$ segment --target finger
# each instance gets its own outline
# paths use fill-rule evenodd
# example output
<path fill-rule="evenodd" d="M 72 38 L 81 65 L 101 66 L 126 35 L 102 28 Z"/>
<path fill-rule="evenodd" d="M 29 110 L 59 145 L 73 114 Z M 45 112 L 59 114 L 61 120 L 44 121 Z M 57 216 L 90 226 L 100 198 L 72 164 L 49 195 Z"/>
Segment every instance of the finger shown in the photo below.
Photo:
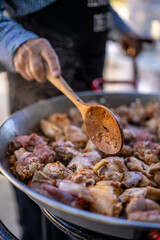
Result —
<path fill-rule="evenodd" d="M 128 45 L 126 41 L 124 40 L 126 39 L 122 39 L 121 42 L 122 49 L 124 49 L 126 51 L 128 49 Z"/>
<path fill-rule="evenodd" d="M 32 81 L 34 79 L 28 68 L 28 59 L 27 55 L 24 56 L 20 54 L 20 55 L 17 56 L 14 61 L 14 65 L 17 72 L 19 72 L 22 76 L 24 78 L 29 81 Z"/>
<path fill-rule="evenodd" d="M 138 41 L 137 41 L 133 47 L 132 47 L 134 50 L 134 57 L 136 57 L 142 50 L 142 43 Z"/>
<path fill-rule="evenodd" d="M 136 52 L 134 48 L 133 47 L 129 47 L 127 50 L 127 54 L 132 57 L 135 57 L 136 56 Z"/>
<path fill-rule="evenodd" d="M 17 72 L 19 72 L 22 77 L 28 81 L 30 81 L 34 80 L 34 78 L 28 75 L 26 71 L 23 69 L 23 71 L 20 67 L 19 69 L 18 67 Z"/>
<path fill-rule="evenodd" d="M 41 52 L 43 58 L 46 62 L 52 75 L 55 77 L 59 77 L 61 74 L 61 70 L 59 61 L 58 57 L 56 53 L 52 47 L 46 46 L 46 48 L 44 48 Z"/>
<path fill-rule="evenodd" d="M 29 70 L 32 74 L 34 78 L 35 79 L 39 82 L 44 82 L 46 81 L 45 72 L 43 61 L 43 60 L 40 55 L 36 54 L 35 55 L 30 57 L 29 62 Z"/>
<path fill-rule="evenodd" d="M 27 75 L 28 77 L 29 75 L 29 80 L 31 81 L 35 79 L 31 71 L 29 65 L 29 61 L 27 65 L 26 63 L 25 71 Z"/>

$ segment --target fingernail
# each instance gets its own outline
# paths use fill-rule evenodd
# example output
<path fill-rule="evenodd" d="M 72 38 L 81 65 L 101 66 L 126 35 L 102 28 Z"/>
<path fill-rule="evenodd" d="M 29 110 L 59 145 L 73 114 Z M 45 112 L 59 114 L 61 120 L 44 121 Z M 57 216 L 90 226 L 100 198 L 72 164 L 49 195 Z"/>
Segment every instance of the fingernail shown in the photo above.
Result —
<path fill-rule="evenodd" d="M 59 76 L 59 72 L 60 71 L 56 70 L 54 71 L 53 72 L 53 77 L 58 77 Z"/>

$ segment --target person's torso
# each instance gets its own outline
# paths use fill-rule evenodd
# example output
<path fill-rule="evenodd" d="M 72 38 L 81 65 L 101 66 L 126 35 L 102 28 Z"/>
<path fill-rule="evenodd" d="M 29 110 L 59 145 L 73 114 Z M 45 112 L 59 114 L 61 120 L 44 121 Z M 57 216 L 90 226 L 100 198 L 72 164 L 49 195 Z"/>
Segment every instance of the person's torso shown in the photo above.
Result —
<path fill-rule="evenodd" d="M 88 55 L 91 51 L 93 55 L 103 52 L 106 41 L 107 35 L 109 28 L 109 1 L 107 0 L 58 0 L 47 7 L 30 15 L 34 17 L 41 27 L 45 28 L 46 27 L 65 34 L 71 35 L 75 37 L 77 36 L 77 41 L 79 41 L 79 45 L 81 49 L 82 54 Z"/>

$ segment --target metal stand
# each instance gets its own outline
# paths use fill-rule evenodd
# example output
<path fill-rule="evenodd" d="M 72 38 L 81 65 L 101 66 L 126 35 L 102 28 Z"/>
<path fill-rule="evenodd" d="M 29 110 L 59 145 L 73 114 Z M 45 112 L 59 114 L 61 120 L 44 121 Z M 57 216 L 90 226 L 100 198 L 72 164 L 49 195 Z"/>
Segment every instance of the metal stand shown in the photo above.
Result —
<path fill-rule="evenodd" d="M 71 237 L 82 240 L 125 240 L 121 238 L 113 237 L 97 233 L 83 228 L 69 223 L 51 214 L 46 210 L 43 208 L 41 208 L 41 209 L 43 213 L 52 223 L 53 224 L 62 231 Z"/>
<path fill-rule="evenodd" d="M 7 228 L 2 222 L 0 219 L 0 239 L 5 240 L 18 240 Z"/>

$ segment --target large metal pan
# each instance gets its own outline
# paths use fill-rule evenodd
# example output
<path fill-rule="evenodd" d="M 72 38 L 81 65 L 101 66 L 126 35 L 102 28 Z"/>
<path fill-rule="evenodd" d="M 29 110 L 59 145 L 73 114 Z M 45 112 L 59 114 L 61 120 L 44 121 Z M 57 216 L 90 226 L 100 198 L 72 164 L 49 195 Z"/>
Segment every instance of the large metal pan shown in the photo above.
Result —
<path fill-rule="evenodd" d="M 44 208 L 51 213 L 69 222 L 93 231 L 114 236 L 121 237 L 125 239 L 134 239 L 138 231 L 150 231 L 153 229 L 160 229 L 160 224 L 156 223 L 149 223 L 145 222 L 131 221 L 124 219 L 115 218 L 109 217 L 83 210 L 81 210 L 65 205 L 47 198 L 35 192 L 30 189 L 24 184 L 15 178 L 9 171 L 8 165 L 6 159 L 6 154 L 9 141 L 10 143 L 16 134 L 21 135 L 29 133 L 38 123 L 40 119 L 48 117 L 51 113 L 56 112 L 62 113 L 67 111 L 73 104 L 64 96 L 60 96 L 34 104 L 20 111 L 13 115 L 1 126 L 0 131 L 0 169 L 10 182 L 14 184 L 18 188 L 25 193 L 32 199 L 42 208 Z M 97 100 L 101 103 L 111 107 L 115 107 L 121 104 L 125 104 L 129 105 L 133 101 L 138 98 L 144 103 L 155 99 L 160 101 L 160 94 L 150 94 L 126 93 L 104 93 L 84 92 L 79 94 L 85 102 L 93 99 Z"/>

